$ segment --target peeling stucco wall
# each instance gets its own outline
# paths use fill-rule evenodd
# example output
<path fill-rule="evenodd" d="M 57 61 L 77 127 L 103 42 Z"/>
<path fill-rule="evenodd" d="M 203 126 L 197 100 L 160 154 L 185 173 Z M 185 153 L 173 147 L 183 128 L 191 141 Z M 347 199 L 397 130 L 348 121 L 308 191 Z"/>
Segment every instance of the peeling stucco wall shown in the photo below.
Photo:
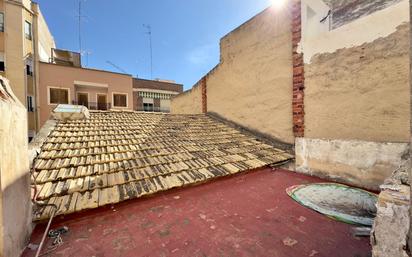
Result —
<path fill-rule="evenodd" d="M 372 42 L 349 48 L 340 49 L 333 53 L 319 54 L 312 59 L 310 64 L 305 65 L 305 80 L 306 88 L 305 92 L 306 128 L 305 133 L 308 138 L 353 139 L 382 142 L 409 142 L 409 123 L 410 119 L 409 98 L 409 24 L 403 24 L 398 27 L 397 31 L 384 38 L 379 38 Z"/>
<path fill-rule="evenodd" d="M 307 174 L 314 175 L 340 182 L 346 183 L 368 189 L 378 191 L 379 187 L 406 158 L 408 157 L 409 147 L 409 143 L 384 143 L 353 140 L 337 140 L 297 138 L 295 148 L 296 170 Z"/>
<path fill-rule="evenodd" d="M 376 189 L 400 164 L 408 148 L 410 134 L 409 59 L 410 40 L 408 0 L 394 1 L 383 9 L 379 7 L 368 15 L 357 19 L 330 31 L 305 31 L 301 46 L 305 61 L 305 139 L 296 139 L 296 166 L 298 171 L 320 176 L 370 189 Z"/>
<path fill-rule="evenodd" d="M 31 231 L 31 212 L 30 189 L 27 132 L 27 112 L 25 108 L 12 93 L 10 87 L 0 84 L 0 183 L 1 188 L 0 197 L 0 256 L 15 257 L 20 256 L 29 238 Z M 0 83 L 4 79 L 0 77 Z"/>
<path fill-rule="evenodd" d="M 200 83 L 198 83 L 189 90 L 176 96 L 171 99 L 171 113 L 176 114 L 198 114 L 202 113 L 202 92 L 201 88 Z"/>

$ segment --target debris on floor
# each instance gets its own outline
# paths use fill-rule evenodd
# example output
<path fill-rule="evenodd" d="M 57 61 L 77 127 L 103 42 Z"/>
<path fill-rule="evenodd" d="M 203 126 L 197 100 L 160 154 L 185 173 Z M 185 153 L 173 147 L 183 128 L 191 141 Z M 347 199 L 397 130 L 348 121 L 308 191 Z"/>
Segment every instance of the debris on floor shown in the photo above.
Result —
<path fill-rule="evenodd" d="M 376 211 L 377 195 L 364 190 L 359 189 L 336 183 L 318 183 L 316 184 L 293 186 L 286 190 L 289 196 L 299 203 L 311 209 L 335 219 L 346 223 L 367 226 L 372 226 Z"/>

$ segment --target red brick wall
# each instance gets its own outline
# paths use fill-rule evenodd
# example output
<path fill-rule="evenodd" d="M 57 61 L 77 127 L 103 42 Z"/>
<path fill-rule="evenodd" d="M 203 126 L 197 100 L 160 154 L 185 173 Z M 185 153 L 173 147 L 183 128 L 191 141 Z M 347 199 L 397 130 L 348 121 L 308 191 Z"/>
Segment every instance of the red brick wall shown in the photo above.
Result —
<path fill-rule="evenodd" d="M 295 137 L 304 137 L 304 71 L 303 54 L 298 52 L 298 46 L 301 40 L 301 0 L 294 0 L 292 3 L 292 39 L 293 53 L 292 51 L 293 59 L 293 98 L 292 102 L 293 110 L 293 128 Z"/>
<path fill-rule="evenodd" d="M 201 86 L 202 102 L 202 111 L 203 113 L 207 113 L 207 76 L 206 76 L 202 78 L 201 82 Z"/>

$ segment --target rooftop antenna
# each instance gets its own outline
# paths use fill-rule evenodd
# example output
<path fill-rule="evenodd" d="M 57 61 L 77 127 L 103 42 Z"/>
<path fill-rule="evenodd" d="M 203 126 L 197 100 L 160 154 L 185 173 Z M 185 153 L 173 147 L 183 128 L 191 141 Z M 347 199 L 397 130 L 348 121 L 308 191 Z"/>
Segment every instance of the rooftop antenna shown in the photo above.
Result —
<path fill-rule="evenodd" d="M 123 69 L 110 61 L 106 61 L 106 63 L 108 63 L 110 65 L 123 73 L 128 74 L 128 72 Z"/>
<path fill-rule="evenodd" d="M 144 26 L 147 30 L 146 34 L 150 35 L 149 36 L 150 50 L 150 65 L 151 79 L 153 79 L 153 56 L 152 39 L 152 34 L 151 25 L 149 25 L 143 24 L 143 28 Z"/>
<path fill-rule="evenodd" d="M 79 49 L 79 53 L 82 54 L 82 37 L 81 33 L 82 25 L 82 19 L 86 17 L 82 15 L 82 5 L 83 1 L 87 1 L 85 0 L 78 0 L 78 16 L 77 14 L 78 22 L 78 37 Z"/>
<path fill-rule="evenodd" d="M 82 55 L 86 55 L 86 67 L 90 66 L 89 65 L 89 55 L 93 54 L 92 53 L 91 51 L 87 50 L 84 51 L 80 54 Z"/>

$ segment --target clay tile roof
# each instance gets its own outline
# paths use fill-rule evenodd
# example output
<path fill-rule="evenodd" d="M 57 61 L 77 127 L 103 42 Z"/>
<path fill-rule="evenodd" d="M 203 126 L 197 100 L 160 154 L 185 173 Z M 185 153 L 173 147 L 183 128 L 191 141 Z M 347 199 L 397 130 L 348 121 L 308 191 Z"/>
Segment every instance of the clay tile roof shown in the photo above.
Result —
<path fill-rule="evenodd" d="M 34 163 L 35 175 L 31 182 L 37 186 L 37 199 L 49 204 L 55 204 L 58 208 L 58 215 L 99 207 L 173 188 L 198 183 L 211 179 L 265 166 L 290 159 L 292 156 L 284 152 L 236 130 L 205 115 L 182 115 L 129 112 L 110 112 L 91 112 L 90 119 L 84 120 L 59 121 L 42 146 L 40 154 Z M 46 207 L 34 219 L 39 220 L 46 219 L 51 215 L 52 207 Z"/>

